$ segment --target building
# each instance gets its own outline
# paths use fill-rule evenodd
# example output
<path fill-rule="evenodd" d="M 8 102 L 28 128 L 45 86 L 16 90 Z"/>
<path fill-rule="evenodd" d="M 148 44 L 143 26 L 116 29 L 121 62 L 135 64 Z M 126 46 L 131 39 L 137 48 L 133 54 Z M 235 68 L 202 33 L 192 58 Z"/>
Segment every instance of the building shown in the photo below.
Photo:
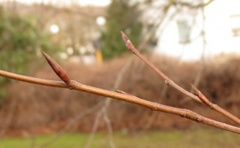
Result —
<path fill-rule="evenodd" d="M 214 1 L 209 4 L 202 9 L 200 8 L 192 8 L 180 6 L 171 7 L 168 12 L 161 25 L 157 31 L 158 44 L 155 48 L 155 52 L 157 53 L 169 55 L 181 58 L 183 60 L 194 60 L 222 53 L 222 54 L 229 53 L 240 53 L 240 1 L 236 0 L 220 1 Z"/>

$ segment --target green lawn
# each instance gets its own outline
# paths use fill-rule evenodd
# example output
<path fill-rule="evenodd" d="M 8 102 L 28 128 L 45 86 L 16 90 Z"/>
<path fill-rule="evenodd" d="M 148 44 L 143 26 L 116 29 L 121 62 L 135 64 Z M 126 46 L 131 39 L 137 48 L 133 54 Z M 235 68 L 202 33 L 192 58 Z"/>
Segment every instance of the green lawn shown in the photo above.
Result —
<path fill-rule="evenodd" d="M 209 148 L 240 148 L 240 135 L 220 130 L 206 129 L 197 129 L 193 130 L 180 131 L 178 130 L 164 131 L 159 131 L 137 132 L 132 133 L 122 132 L 114 132 L 114 142 L 117 148 L 166 148 Z M 0 140 L 0 148 L 22 148 L 39 147 L 48 142 L 52 139 L 54 135 L 49 135 L 47 136 L 39 136 L 31 138 L 4 138 Z M 74 133 L 76 134 L 65 134 L 56 139 L 49 144 L 43 147 L 56 148 L 80 148 L 84 147 L 88 140 L 89 134 Z M 105 133 L 97 133 L 91 146 L 93 148 L 105 148 L 109 147 L 108 135 Z"/>

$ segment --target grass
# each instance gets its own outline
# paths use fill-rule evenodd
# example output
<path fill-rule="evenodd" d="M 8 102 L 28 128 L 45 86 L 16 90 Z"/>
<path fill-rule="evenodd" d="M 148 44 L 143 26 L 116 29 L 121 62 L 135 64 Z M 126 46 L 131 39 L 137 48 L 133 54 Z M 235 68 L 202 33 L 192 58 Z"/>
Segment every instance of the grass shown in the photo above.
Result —
<path fill-rule="evenodd" d="M 207 129 L 196 129 L 192 130 L 188 130 L 182 131 L 177 130 L 165 131 L 154 131 L 134 132 L 130 133 L 126 132 L 114 132 L 114 142 L 117 148 L 130 148 L 134 147 L 139 148 L 154 148 L 159 147 L 176 148 L 184 148 L 188 147 L 195 148 L 209 147 L 214 148 L 226 148 L 224 147 L 238 148 L 240 144 L 240 135 L 224 131 L 219 130 Z M 0 148 L 17 148 L 37 147 L 41 146 L 46 143 L 52 139 L 53 135 L 46 135 L 44 136 L 38 136 L 30 138 L 19 138 L 15 137 L 11 138 L 4 138 L 0 140 Z M 88 140 L 89 134 L 72 133 L 62 135 L 51 143 L 43 147 L 58 148 L 81 148 L 85 146 Z M 109 147 L 108 134 L 106 133 L 97 133 L 91 146 L 93 148 L 105 148 Z"/>

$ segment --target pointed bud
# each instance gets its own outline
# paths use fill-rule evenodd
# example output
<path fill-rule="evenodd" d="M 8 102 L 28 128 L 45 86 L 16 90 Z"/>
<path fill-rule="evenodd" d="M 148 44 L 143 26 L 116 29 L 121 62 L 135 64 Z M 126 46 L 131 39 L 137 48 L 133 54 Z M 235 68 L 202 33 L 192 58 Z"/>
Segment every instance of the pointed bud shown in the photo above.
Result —
<path fill-rule="evenodd" d="M 57 63 L 54 59 L 52 59 L 49 55 L 42 51 L 42 53 L 45 58 L 54 71 L 59 77 L 59 78 L 65 82 L 67 84 L 71 83 L 70 82 L 70 80 L 67 74 L 63 68 L 58 64 Z"/>
<path fill-rule="evenodd" d="M 203 103 L 208 106 L 211 106 L 212 103 L 200 92 L 202 91 L 200 91 L 192 84 L 191 83 L 192 88 L 194 91 L 194 92 L 198 97 L 201 101 Z"/>
<path fill-rule="evenodd" d="M 125 33 L 121 31 L 122 38 L 126 46 L 131 52 L 135 53 L 137 51 L 134 46 Z"/>
<path fill-rule="evenodd" d="M 118 93 L 131 96 L 135 97 L 137 97 L 133 95 L 121 90 L 116 90 L 117 93 L 118 91 Z"/>

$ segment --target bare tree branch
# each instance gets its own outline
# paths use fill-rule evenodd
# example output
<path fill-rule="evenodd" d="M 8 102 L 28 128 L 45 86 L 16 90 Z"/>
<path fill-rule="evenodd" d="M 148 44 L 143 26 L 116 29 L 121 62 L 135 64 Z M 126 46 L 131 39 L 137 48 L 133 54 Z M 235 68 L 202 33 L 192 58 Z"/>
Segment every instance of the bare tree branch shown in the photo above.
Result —
<path fill-rule="evenodd" d="M 143 61 L 150 67 L 159 75 L 165 80 L 165 83 L 174 88 L 178 90 L 187 96 L 199 102 L 201 102 L 198 97 L 189 92 L 178 85 L 167 76 L 160 70 L 147 59 L 139 52 L 128 38 L 123 32 L 121 32 L 122 36 L 123 39 L 126 45 L 129 50 Z"/>
<path fill-rule="evenodd" d="M 201 8 L 206 6 L 212 3 L 214 0 L 209 0 L 208 2 L 204 3 L 202 3 L 195 5 L 192 4 L 187 2 L 173 1 L 172 2 L 173 5 L 177 5 L 184 6 L 191 8 Z"/>
<path fill-rule="evenodd" d="M 196 87 L 192 85 L 192 88 L 197 92 L 197 96 L 196 96 L 185 90 L 175 83 L 169 78 L 160 70 L 147 59 L 136 49 L 132 43 L 128 38 L 123 32 L 121 32 L 122 34 L 123 39 L 128 49 L 138 57 L 142 60 L 148 65 L 156 72 L 165 79 L 165 82 L 177 90 L 186 95 L 197 101 L 202 103 L 206 105 L 225 116 L 226 117 L 230 119 L 236 123 L 240 125 L 240 119 L 239 119 L 235 116 L 231 114 L 225 110 L 210 102 Z M 192 95 L 187 95 L 190 93 Z M 192 97 L 193 96 L 195 97 Z"/>
<path fill-rule="evenodd" d="M 211 119 L 207 118 L 192 111 L 191 110 L 174 107 L 169 106 L 146 100 L 140 98 L 135 96 L 123 93 L 123 94 L 119 92 L 115 92 L 82 84 L 77 82 L 73 80 L 70 80 L 67 85 L 60 81 L 56 81 L 41 79 L 26 76 L 15 74 L 8 72 L 0 70 L 0 75 L 9 78 L 27 82 L 32 83 L 48 86 L 66 88 L 82 91 L 99 95 L 114 98 L 119 100 L 128 102 L 142 106 L 150 109 L 167 113 L 180 116 L 200 123 L 215 127 L 221 129 L 233 132 L 239 134 L 240 134 L 240 128 L 235 126 L 234 126 L 221 122 Z M 127 46 L 132 48 L 134 47 L 128 37 L 122 33 L 125 42 Z M 166 83 L 177 85 L 165 75 L 161 72 L 161 73 L 168 82 Z M 180 90 L 184 90 L 180 86 Z M 61 75 L 61 71 L 60 69 L 60 74 L 58 75 Z M 140 53 L 141 57 L 143 57 Z"/>

